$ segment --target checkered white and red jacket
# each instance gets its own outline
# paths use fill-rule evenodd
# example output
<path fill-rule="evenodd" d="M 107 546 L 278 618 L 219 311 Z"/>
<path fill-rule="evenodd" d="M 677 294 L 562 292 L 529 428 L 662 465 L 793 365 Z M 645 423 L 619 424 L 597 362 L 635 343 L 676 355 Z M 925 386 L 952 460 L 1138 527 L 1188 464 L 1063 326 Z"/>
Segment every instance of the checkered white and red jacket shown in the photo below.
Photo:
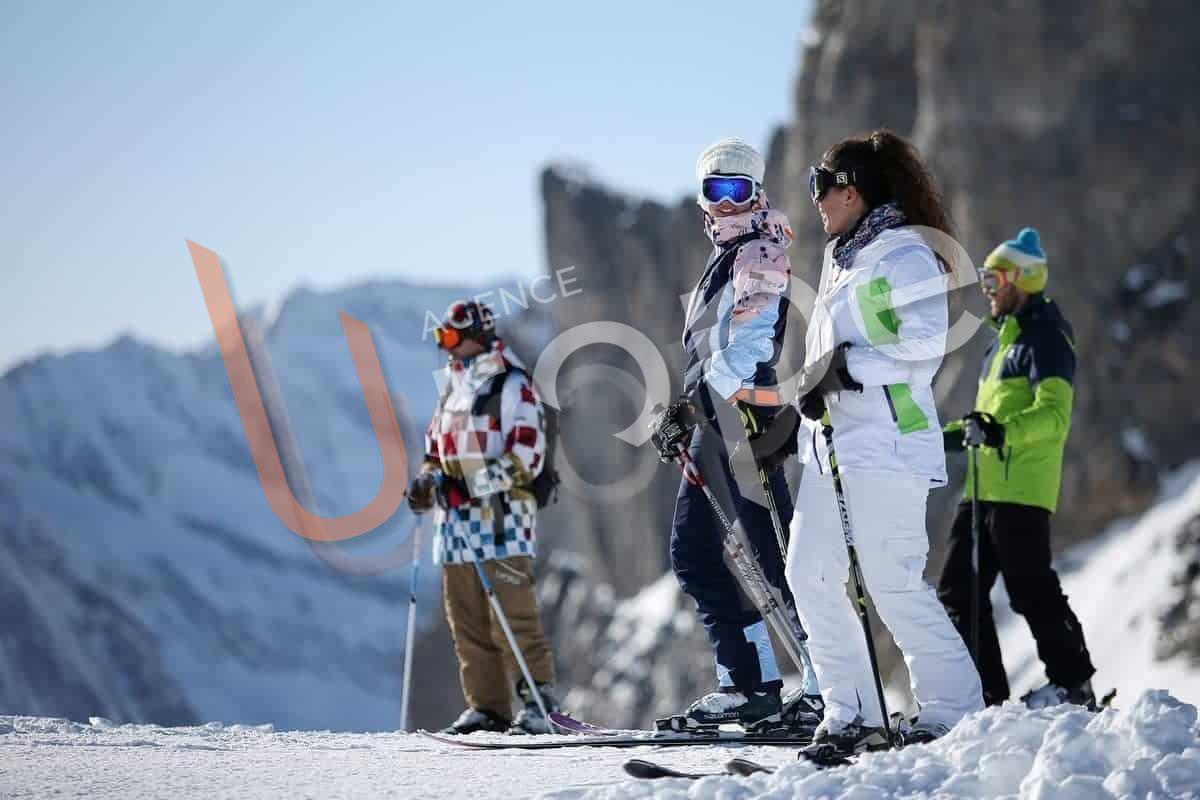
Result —
<path fill-rule="evenodd" d="M 497 339 L 490 350 L 465 363 L 451 362 L 439 374 L 440 400 L 425 436 L 425 470 L 439 469 L 446 478 L 443 488 L 449 507 L 440 504 L 434 507 L 434 560 L 438 563 L 471 563 L 470 547 L 477 559 L 486 560 L 535 555 L 536 502 L 529 487 L 544 465 L 546 446 L 545 423 L 542 404 L 520 361 Z M 495 391 L 496 380 L 504 382 L 497 402 L 480 402 Z"/>

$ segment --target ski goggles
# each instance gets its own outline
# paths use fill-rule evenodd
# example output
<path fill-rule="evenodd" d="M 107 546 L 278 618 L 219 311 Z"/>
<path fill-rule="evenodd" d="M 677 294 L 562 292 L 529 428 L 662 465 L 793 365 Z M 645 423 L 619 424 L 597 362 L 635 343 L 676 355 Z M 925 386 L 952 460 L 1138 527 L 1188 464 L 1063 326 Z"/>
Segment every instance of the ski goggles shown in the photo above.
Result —
<path fill-rule="evenodd" d="M 980 268 L 977 272 L 981 286 L 984 292 L 989 295 L 994 294 L 1004 287 L 1013 283 L 1009 278 L 1005 271 L 984 268 Z"/>
<path fill-rule="evenodd" d="M 809 190 L 811 199 L 814 205 L 818 203 L 831 188 L 851 186 L 854 182 L 854 172 L 843 170 L 834 171 L 823 167 L 811 166 L 809 174 Z"/>
<path fill-rule="evenodd" d="M 736 205 L 741 205 L 751 201 L 758 195 L 758 184 L 753 178 L 743 175 L 709 175 L 702 180 L 701 197 L 709 203 L 715 204 L 727 199 Z"/>
<path fill-rule="evenodd" d="M 439 326 L 433 330 L 433 336 L 436 343 L 439 347 L 445 350 L 451 350 L 461 344 L 463 340 L 462 332 L 456 328 Z"/>

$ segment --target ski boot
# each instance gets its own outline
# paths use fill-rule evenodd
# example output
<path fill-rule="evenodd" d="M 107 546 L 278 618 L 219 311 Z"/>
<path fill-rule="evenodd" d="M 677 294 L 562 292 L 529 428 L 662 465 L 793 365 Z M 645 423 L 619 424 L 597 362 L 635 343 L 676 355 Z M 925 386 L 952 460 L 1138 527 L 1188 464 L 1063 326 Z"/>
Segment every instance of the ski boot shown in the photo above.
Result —
<path fill-rule="evenodd" d="M 1067 703 L 1083 706 L 1091 711 L 1099 710 L 1090 679 L 1074 687 L 1065 687 L 1052 683 L 1047 684 L 1022 696 L 1021 700 L 1031 709 L 1039 709 Z"/>
<path fill-rule="evenodd" d="M 515 734 L 547 734 L 555 732 L 550 721 L 544 716 L 526 682 L 522 678 L 515 689 L 524 706 L 513 721 L 509 732 Z M 547 683 L 538 683 L 537 688 L 548 713 L 559 711 L 559 705 L 554 694 L 554 685 Z"/>
<path fill-rule="evenodd" d="M 865 752 L 889 749 L 890 745 L 883 727 L 867 726 L 861 717 L 856 717 L 854 721 L 848 723 L 839 719 L 826 717 L 817 727 L 811 744 L 798 752 L 798 758 L 808 760 L 823 766 L 831 766 L 849 763 L 852 757 Z"/>
<path fill-rule="evenodd" d="M 929 743 L 946 735 L 950 731 L 950 727 L 942 723 L 929 721 L 923 722 L 916 718 L 900 732 L 900 739 L 905 746 L 912 744 L 924 744 Z"/>
<path fill-rule="evenodd" d="M 729 687 L 708 694 L 692 703 L 684 714 L 656 720 L 656 727 L 660 730 L 682 732 L 715 733 L 720 725 L 730 723 L 740 724 L 748 732 L 758 732 L 778 728 L 782 722 L 782 704 L 779 688 L 743 693 Z"/>
<path fill-rule="evenodd" d="M 455 722 L 439 731 L 443 734 L 456 735 L 463 735 L 481 731 L 488 732 L 506 732 L 511 724 L 509 720 L 492 711 L 482 709 L 468 708 L 459 716 Z"/>
<path fill-rule="evenodd" d="M 824 718 L 824 702 L 820 695 L 805 695 L 802 689 L 794 689 L 784 696 L 782 702 L 782 728 L 788 731 L 806 734 L 810 737 Z"/>

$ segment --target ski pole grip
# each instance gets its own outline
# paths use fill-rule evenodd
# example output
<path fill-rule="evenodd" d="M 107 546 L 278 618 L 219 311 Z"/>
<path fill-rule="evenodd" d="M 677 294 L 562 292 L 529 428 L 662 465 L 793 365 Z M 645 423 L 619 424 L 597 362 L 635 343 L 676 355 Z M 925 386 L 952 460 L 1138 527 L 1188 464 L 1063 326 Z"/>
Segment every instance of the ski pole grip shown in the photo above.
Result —
<path fill-rule="evenodd" d="M 705 483 L 695 463 L 682 444 L 677 444 L 677 455 L 676 459 L 680 466 L 686 480 L 691 484 L 698 487 L 703 487 Z"/>

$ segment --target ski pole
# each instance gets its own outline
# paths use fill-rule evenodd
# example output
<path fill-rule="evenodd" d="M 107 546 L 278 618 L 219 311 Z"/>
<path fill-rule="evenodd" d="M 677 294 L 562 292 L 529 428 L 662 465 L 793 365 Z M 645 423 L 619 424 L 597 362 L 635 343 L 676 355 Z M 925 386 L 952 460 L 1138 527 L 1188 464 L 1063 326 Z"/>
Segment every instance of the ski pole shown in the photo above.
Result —
<path fill-rule="evenodd" d="M 754 462 L 766 500 L 766 504 L 782 558 L 786 561 L 788 544 L 787 537 L 772 491 L 769 478 L 765 470 L 754 456 L 751 446 L 751 457 Z M 750 415 L 754 413 L 747 408 L 747 404 L 739 402 L 738 406 L 743 425 L 749 439 L 760 432 L 753 429 L 757 421 Z"/>
<path fill-rule="evenodd" d="M 548 709 L 520 649 L 513 632 L 484 567 L 476 556 L 474 549 L 469 546 L 465 550 L 471 553 L 471 558 L 488 600 L 500 623 L 514 657 L 537 705 L 548 725 L 550 724 Z"/>
<path fill-rule="evenodd" d="M 890 747 L 894 747 L 896 743 L 893 737 L 868 612 L 863 578 L 856 550 L 848 508 L 834 447 L 832 424 L 827 410 L 822 420 L 822 432 L 826 443 L 831 475 L 849 560 L 850 573 L 854 586 L 856 611 L 862 626 L 877 692 L 886 737 Z"/>
<path fill-rule="evenodd" d="M 413 533 L 413 556 L 411 573 L 410 596 L 406 634 L 403 674 L 402 703 L 400 729 L 407 731 L 407 727 L 410 704 L 411 688 L 411 681 L 416 622 L 421 533 L 420 518 L 418 517 Z"/>
<path fill-rule="evenodd" d="M 769 477 L 762 466 L 756 464 L 759 476 L 765 495 L 768 510 L 774 529 L 779 547 L 781 557 L 786 563 L 787 555 L 788 541 L 771 488 Z"/>
<path fill-rule="evenodd" d="M 775 631 L 794 664 L 803 672 L 805 681 L 804 690 L 806 694 L 811 692 L 816 673 L 803 641 L 806 636 L 793 614 L 788 613 L 786 607 L 751 555 L 753 548 L 748 538 L 738 524 L 731 522 L 689 453 L 682 445 L 678 445 L 676 460 L 688 481 L 701 489 L 725 533 L 723 544 L 741 575 L 735 574 L 735 578 L 747 593 L 761 615 Z"/>
<path fill-rule="evenodd" d="M 973 545 L 972 550 L 972 575 L 970 608 L 971 620 L 971 652 L 978 669 L 980 660 L 981 596 L 981 579 L 980 574 L 981 524 L 979 506 L 978 445 L 969 447 L 972 477 L 972 499 L 971 504 Z"/>

